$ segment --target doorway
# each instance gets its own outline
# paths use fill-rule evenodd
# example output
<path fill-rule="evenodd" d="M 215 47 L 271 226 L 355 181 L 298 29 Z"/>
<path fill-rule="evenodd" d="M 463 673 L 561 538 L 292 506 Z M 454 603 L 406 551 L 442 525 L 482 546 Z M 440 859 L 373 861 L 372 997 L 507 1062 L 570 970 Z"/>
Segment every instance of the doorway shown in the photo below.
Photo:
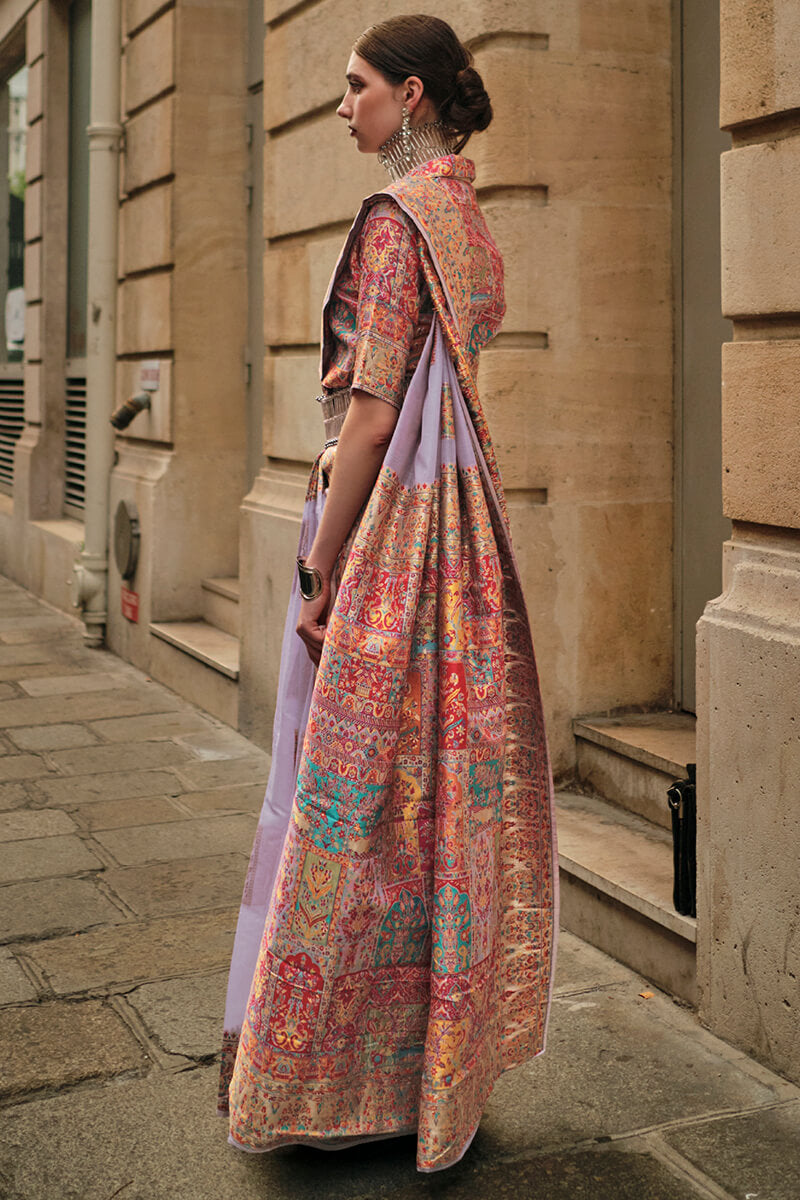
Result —
<path fill-rule="evenodd" d="M 723 516 L 721 490 L 721 345 L 731 337 L 731 323 L 721 317 L 720 204 L 720 154 L 730 147 L 730 136 L 719 130 L 719 4 L 677 0 L 676 51 L 679 66 L 676 124 L 676 333 L 675 600 L 675 695 L 677 707 L 693 713 L 696 708 L 695 652 L 696 625 L 708 601 L 720 594 L 722 586 L 722 543 L 730 537 L 731 522 Z"/>

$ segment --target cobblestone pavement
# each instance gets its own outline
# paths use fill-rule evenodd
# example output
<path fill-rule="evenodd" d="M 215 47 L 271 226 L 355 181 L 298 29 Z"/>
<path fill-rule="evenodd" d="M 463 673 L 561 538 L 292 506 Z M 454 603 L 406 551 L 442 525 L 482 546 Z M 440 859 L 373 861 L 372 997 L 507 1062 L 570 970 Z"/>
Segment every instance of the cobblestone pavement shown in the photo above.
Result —
<path fill-rule="evenodd" d="M 411 1138 L 330 1154 L 294 1149 L 249 1156 L 227 1145 L 225 1124 L 215 1114 L 216 1065 L 227 967 L 247 858 L 266 779 L 269 758 L 253 744 L 108 653 L 84 649 L 79 626 L 0 577 L 0 1101 L 0 1196 L 5 1200 L 317 1200 L 513 1197 L 517 1200 L 725 1200 L 798 1200 L 800 1191 L 800 1090 L 703 1031 L 692 1014 L 607 957 L 567 934 L 562 937 L 548 1053 L 500 1079 L 472 1147 L 462 1163 L 442 1175 L 417 1175 Z"/>

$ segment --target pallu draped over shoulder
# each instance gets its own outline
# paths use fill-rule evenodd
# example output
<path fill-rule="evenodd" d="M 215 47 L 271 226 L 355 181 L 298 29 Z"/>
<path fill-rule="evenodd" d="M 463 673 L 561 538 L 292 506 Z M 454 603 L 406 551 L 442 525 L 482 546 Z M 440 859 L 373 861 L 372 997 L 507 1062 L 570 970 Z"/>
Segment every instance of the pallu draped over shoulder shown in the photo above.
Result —
<path fill-rule="evenodd" d="M 498 1075 L 544 1050 L 557 925 L 557 887 L 552 785 L 531 634 L 511 544 L 501 481 L 474 379 L 478 353 L 502 319 L 502 265 L 475 200 L 472 163 L 450 155 L 425 164 L 365 203 L 348 238 L 323 311 L 323 378 L 335 358 L 330 316 L 345 265 L 373 206 L 391 201 L 416 232 L 431 317 L 382 468 L 346 552 L 317 672 L 295 632 L 300 598 L 294 584 L 285 631 L 270 778 L 245 884 L 228 987 L 218 1108 L 230 1116 L 231 1144 L 256 1152 L 298 1142 L 330 1149 L 373 1138 L 417 1133 L 419 1170 L 446 1168 L 464 1155 Z M 311 473 L 299 553 L 309 550 L 324 502 L 325 456 Z"/>

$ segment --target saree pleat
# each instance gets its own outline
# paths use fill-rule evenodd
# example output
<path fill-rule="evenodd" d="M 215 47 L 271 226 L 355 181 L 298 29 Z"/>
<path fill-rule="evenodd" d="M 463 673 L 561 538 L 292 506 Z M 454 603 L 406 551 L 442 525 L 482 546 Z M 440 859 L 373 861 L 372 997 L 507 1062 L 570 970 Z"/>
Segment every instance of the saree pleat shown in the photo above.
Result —
<path fill-rule="evenodd" d="M 426 237 L 425 268 L 436 314 L 376 484 L 348 543 L 316 678 L 295 629 L 299 599 L 294 586 L 284 639 L 271 773 L 243 896 L 228 989 L 218 1108 L 230 1114 L 229 1141 L 246 1150 L 265 1150 L 296 1142 L 332 1149 L 368 1139 L 417 1132 L 419 1170 L 434 1171 L 456 1163 L 471 1141 L 493 1083 L 501 1072 L 540 1053 L 544 1047 L 555 954 L 557 886 L 552 784 L 533 647 L 497 467 L 459 325 L 459 273 L 445 257 L 459 255 L 458 224 L 439 217 L 437 244 L 427 236 L 428 191 L 412 182 L 388 190 Z M 317 460 L 304 512 L 300 554 L 311 544 L 324 500 L 324 461 Z M 358 219 L 342 255 L 359 231 Z"/>

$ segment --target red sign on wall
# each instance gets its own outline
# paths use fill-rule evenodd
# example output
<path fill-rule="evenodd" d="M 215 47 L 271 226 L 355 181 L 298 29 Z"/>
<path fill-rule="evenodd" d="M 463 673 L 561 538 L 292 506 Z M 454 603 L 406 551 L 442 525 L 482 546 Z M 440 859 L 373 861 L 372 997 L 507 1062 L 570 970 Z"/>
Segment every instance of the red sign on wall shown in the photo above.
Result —
<path fill-rule="evenodd" d="M 133 623 L 138 623 L 139 607 L 139 594 L 121 585 L 121 609 L 123 616 Z"/>

